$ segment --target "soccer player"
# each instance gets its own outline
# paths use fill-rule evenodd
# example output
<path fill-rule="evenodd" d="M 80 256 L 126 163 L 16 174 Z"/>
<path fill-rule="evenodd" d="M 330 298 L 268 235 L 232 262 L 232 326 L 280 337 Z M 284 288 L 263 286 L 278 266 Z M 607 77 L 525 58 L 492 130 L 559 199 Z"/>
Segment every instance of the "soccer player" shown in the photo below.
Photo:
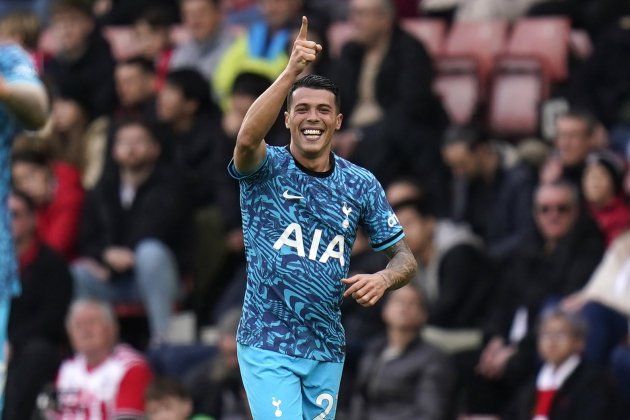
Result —
<path fill-rule="evenodd" d="M 5 353 L 6 331 L 11 299 L 20 290 L 14 248 L 11 236 L 9 211 L 7 207 L 10 179 L 11 142 L 20 127 L 31 129 L 40 128 L 46 122 L 48 105 L 45 90 L 39 80 L 32 62 L 25 51 L 18 46 L 0 38 L 0 412 L 2 406 L 6 367 Z"/>
<path fill-rule="evenodd" d="M 334 418 L 345 349 L 344 333 L 340 320 L 340 305 L 344 297 L 351 297 L 364 306 L 372 306 L 389 290 L 398 288 L 409 282 L 416 269 L 416 262 L 403 239 L 403 231 L 379 183 L 370 172 L 331 153 L 331 140 L 342 121 L 336 87 L 328 79 L 313 75 L 297 78 L 315 59 L 323 47 L 307 38 L 307 18 L 303 17 L 302 26 L 293 47 L 288 64 L 276 81 L 250 106 L 240 130 L 229 171 L 240 182 L 242 215 L 248 268 L 248 280 L 242 315 L 237 335 L 239 364 L 253 419 L 277 418 L 319 420 Z M 387 268 L 374 274 L 360 274 L 347 278 L 349 260 L 358 225 L 365 229 L 375 250 L 383 250 L 390 259 Z M 268 146 L 263 139 L 280 112 L 285 96 L 287 100 L 285 123 L 292 136 L 288 147 Z"/>

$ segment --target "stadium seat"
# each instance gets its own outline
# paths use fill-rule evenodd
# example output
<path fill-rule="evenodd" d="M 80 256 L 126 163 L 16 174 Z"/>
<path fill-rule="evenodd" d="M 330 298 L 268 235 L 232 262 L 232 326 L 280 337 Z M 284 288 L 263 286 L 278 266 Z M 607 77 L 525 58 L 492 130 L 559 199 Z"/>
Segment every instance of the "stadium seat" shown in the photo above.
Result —
<path fill-rule="evenodd" d="M 488 119 L 488 128 L 491 135 L 510 140 L 516 140 L 528 136 L 536 135 L 539 130 L 539 115 L 542 102 L 546 96 L 547 83 L 544 74 L 536 64 L 530 61 L 531 67 L 527 68 L 525 63 L 511 63 L 516 65 L 510 68 L 508 62 L 503 62 L 503 67 L 497 70 L 493 78 L 489 100 Z"/>
<path fill-rule="evenodd" d="M 434 89 L 440 98 L 443 105 L 453 123 L 464 125 L 471 122 L 480 104 L 480 89 L 479 80 L 474 68 L 467 70 L 463 63 L 450 68 L 446 66 L 453 63 L 442 63 L 441 67 L 438 71 L 434 83 Z"/>
<path fill-rule="evenodd" d="M 518 20 L 515 24 L 507 45 L 505 53 L 512 56 L 530 56 L 535 57 L 541 62 L 543 70 L 552 82 L 565 80 L 568 72 L 567 63 L 571 30 L 569 20 L 565 18 L 552 17 L 546 18 L 525 18 Z"/>
<path fill-rule="evenodd" d="M 345 43 L 353 38 L 354 34 L 354 28 L 348 21 L 340 21 L 331 24 L 327 32 L 327 38 L 329 46 L 329 50 L 331 58 L 338 58 Z"/>
<path fill-rule="evenodd" d="M 442 20 L 438 19 L 418 18 L 406 18 L 401 21 L 402 28 L 421 42 L 422 42 L 425 47 L 431 56 L 434 57 L 442 53 L 446 37 L 446 23 Z"/>

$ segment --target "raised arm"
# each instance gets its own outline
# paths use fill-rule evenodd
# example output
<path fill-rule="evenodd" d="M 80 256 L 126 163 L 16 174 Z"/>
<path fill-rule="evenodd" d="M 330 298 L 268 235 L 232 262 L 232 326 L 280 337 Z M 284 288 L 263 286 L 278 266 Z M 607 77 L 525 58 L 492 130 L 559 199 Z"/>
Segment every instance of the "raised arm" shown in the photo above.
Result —
<path fill-rule="evenodd" d="M 0 103 L 4 104 L 18 119 L 23 126 L 28 129 L 33 130 L 41 128 L 46 122 L 48 114 L 48 102 L 46 93 L 43 86 L 25 82 L 8 83 L 0 74 Z"/>
<path fill-rule="evenodd" d="M 344 297 L 352 297 L 361 305 L 367 307 L 375 305 L 382 297 L 387 290 L 395 290 L 405 285 L 412 279 L 416 272 L 417 268 L 417 262 L 405 241 L 401 240 L 383 251 L 390 261 L 385 269 L 373 274 L 359 274 L 343 280 L 344 283 L 351 286 L 344 292 Z"/>
<path fill-rule="evenodd" d="M 245 116 L 238 135 L 234 153 L 234 163 L 237 170 L 242 173 L 247 173 L 256 169 L 265 157 L 266 149 L 264 137 L 271 128 L 281 110 L 288 91 L 293 83 L 307 66 L 316 59 L 317 54 L 321 51 L 322 46 L 313 41 L 307 40 L 308 23 L 307 18 L 303 16 L 301 27 L 293 46 L 289 61 L 285 69 L 269 88 L 252 104 Z"/>

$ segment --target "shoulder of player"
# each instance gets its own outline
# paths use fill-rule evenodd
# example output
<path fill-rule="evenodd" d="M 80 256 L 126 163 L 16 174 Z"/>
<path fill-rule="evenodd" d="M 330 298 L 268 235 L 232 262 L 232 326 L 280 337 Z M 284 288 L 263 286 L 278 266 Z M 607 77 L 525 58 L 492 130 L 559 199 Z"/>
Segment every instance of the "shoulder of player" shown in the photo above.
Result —
<path fill-rule="evenodd" d="M 372 172 L 339 156 L 335 155 L 335 163 L 336 167 L 344 176 L 348 176 L 363 180 L 372 183 L 377 179 Z"/>

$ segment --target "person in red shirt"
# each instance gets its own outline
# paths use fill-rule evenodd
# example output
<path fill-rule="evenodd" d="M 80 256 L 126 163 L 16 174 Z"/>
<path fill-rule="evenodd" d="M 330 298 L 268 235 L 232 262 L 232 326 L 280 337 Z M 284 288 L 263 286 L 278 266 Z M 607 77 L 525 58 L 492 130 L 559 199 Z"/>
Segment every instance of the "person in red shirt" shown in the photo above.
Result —
<path fill-rule="evenodd" d="M 109 420 L 119 419 L 130 420 L 139 420 L 144 418 L 145 404 L 144 399 L 146 389 L 152 380 L 153 375 L 149 365 L 142 355 L 127 345 L 118 343 L 118 325 L 111 307 L 106 303 L 94 300 L 81 299 L 75 301 L 71 306 L 68 314 L 66 326 L 75 356 L 62 364 L 56 382 L 56 389 L 58 397 L 56 419 L 63 420 L 92 420 L 96 419 Z"/>
<path fill-rule="evenodd" d="M 602 150 L 593 153 L 588 156 L 582 182 L 583 193 L 592 216 L 605 236 L 607 247 L 618 236 L 630 227 L 630 209 L 627 204 L 623 193 L 624 163 L 611 152 Z"/>
<path fill-rule="evenodd" d="M 82 207 L 85 193 L 82 186 L 79 172 L 75 167 L 63 162 L 52 162 L 50 155 L 45 150 L 26 149 L 14 151 L 12 163 L 12 174 L 15 187 L 30 196 L 37 206 L 37 232 L 40 239 L 46 244 L 63 256 L 67 261 L 71 261 L 75 256 Z"/>

